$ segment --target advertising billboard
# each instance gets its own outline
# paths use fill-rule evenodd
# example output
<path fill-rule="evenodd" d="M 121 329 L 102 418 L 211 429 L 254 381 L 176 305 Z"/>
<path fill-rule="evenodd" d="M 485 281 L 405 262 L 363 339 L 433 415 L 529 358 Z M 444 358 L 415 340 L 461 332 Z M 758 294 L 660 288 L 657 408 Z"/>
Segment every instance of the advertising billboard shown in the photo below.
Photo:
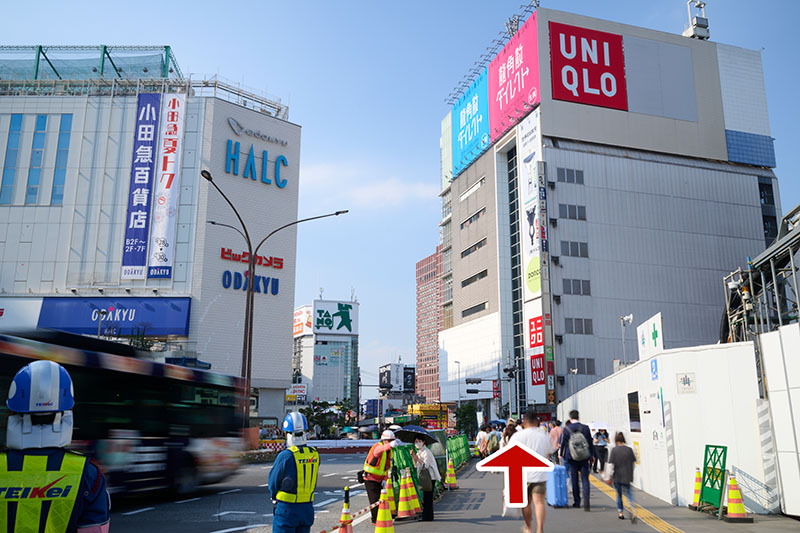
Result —
<path fill-rule="evenodd" d="M 550 38 L 552 93 L 554 99 L 627 111 L 628 107 L 625 74 L 625 61 L 622 36 L 600 31 L 554 22 L 549 22 Z"/>
<path fill-rule="evenodd" d="M 313 306 L 313 333 L 319 335 L 358 335 L 358 310 L 359 304 L 355 302 L 347 302 L 315 300 Z"/>
<path fill-rule="evenodd" d="M 537 13 L 534 12 L 490 63 L 488 69 L 488 84 L 490 141 L 493 142 L 515 125 L 520 118 L 541 101 L 539 90 L 538 38 L 536 24 Z"/>
<path fill-rule="evenodd" d="M 391 365 L 387 365 L 380 366 L 379 371 L 379 388 L 384 389 L 388 389 L 391 385 Z"/>
<path fill-rule="evenodd" d="M 542 252 L 546 252 L 547 226 L 542 216 L 542 206 L 546 201 L 546 188 L 543 180 L 539 179 L 538 164 L 542 159 L 542 150 L 540 116 L 540 110 L 536 109 L 518 124 L 518 136 L 520 158 L 522 162 L 520 171 L 519 196 L 520 200 L 519 225 L 521 229 L 522 259 L 524 267 L 525 281 L 523 288 L 525 302 L 542 295 L 542 283 L 541 260 Z"/>
<path fill-rule="evenodd" d="M 139 94 L 138 96 L 128 203 L 120 279 L 146 279 L 147 249 L 149 233 L 153 183 L 154 165 L 156 160 L 161 94 Z"/>
<path fill-rule="evenodd" d="M 452 112 L 452 150 L 453 176 L 456 176 L 482 153 L 490 145 L 489 126 L 489 111 L 487 70 L 484 70 L 482 74 L 472 83 L 454 106 Z"/>
<path fill-rule="evenodd" d="M 527 362 L 525 375 L 526 381 L 527 400 L 528 404 L 544 404 L 546 400 L 546 374 L 545 351 L 545 325 L 550 326 L 545 322 L 541 297 L 524 304 L 523 311 L 525 322 L 525 330 L 526 338 L 525 353 Z"/>
<path fill-rule="evenodd" d="M 313 334 L 312 320 L 313 310 L 313 306 L 303 306 L 294 310 L 293 321 L 293 337 L 308 335 Z"/>
<path fill-rule="evenodd" d="M 415 373 L 416 369 L 412 366 L 407 366 L 403 368 L 403 392 L 415 392 Z"/>
<path fill-rule="evenodd" d="M 154 188 L 153 226 L 149 245 L 148 278 L 172 278 L 173 257 L 175 249 L 175 232 L 177 209 L 180 191 L 181 156 L 183 145 L 183 136 L 186 113 L 186 100 L 183 94 L 165 94 L 162 111 Z"/>

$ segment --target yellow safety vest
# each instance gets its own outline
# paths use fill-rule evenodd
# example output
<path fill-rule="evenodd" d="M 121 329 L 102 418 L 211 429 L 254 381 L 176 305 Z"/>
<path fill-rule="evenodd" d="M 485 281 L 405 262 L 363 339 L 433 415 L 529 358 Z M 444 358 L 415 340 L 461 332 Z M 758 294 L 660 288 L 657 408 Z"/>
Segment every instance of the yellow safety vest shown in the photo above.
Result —
<path fill-rule="evenodd" d="M 9 506 L 16 504 L 16 519 L 10 530 L 16 533 L 38 532 L 42 515 L 46 514 L 45 533 L 61 533 L 66 532 L 80 487 L 80 483 L 87 458 L 66 451 L 60 468 L 56 471 L 47 471 L 47 455 L 24 455 L 22 471 L 8 471 L 7 453 L 0 453 L 0 531 L 8 531 Z M 43 508 L 43 502 L 50 502 L 49 511 Z"/>
<path fill-rule="evenodd" d="M 318 452 L 313 448 L 306 446 L 301 447 L 293 446 L 288 449 L 292 452 L 295 461 L 297 473 L 297 485 L 296 494 L 279 491 L 275 497 L 278 501 L 289 503 L 300 503 L 313 502 L 317 476 L 320 462 Z"/>
<path fill-rule="evenodd" d="M 379 442 L 372 446 L 369 451 L 363 467 L 364 471 L 373 475 L 383 477 L 387 475 L 389 459 L 391 452 L 390 450 L 382 452 L 379 459 L 374 453 L 375 447 L 383 444 L 383 442 Z"/>

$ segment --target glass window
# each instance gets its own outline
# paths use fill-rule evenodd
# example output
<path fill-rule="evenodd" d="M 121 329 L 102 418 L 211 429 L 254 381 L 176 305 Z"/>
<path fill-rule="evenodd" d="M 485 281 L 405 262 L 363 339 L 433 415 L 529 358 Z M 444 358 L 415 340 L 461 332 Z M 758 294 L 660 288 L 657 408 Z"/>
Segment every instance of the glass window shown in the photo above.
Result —
<path fill-rule="evenodd" d="M 18 157 L 22 120 L 22 114 L 13 114 L 11 116 L 7 146 L 4 161 L 4 167 L 0 189 L 0 204 L 12 204 L 16 169 L 18 162 Z"/>
<path fill-rule="evenodd" d="M 569 318 L 565 318 L 565 332 L 566 334 L 570 334 L 574 333 L 573 323 L 573 319 Z"/>
<path fill-rule="evenodd" d="M 580 243 L 576 242 L 570 242 L 570 255 L 574 257 L 579 257 L 580 255 Z"/>
<path fill-rule="evenodd" d="M 572 294 L 580 295 L 581 293 L 581 281 L 576 279 L 575 280 L 571 280 L 572 290 Z"/>
<path fill-rule="evenodd" d="M 574 368 L 577 368 L 578 374 L 586 374 L 586 359 L 584 358 L 577 358 L 576 363 L 578 365 Z"/>
<path fill-rule="evenodd" d="M 69 147 L 71 136 L 72 114 L 63 114 L 60 121 L 56 161 L 54 172 L 53 186 L 50 205 L 62 205 L 63 201 L 64 189 L 69 151 Z"/>
<path fill-rule="evenodd" d="M 586 374 L 591 375 L 595 375 L 595 362 L 593 358 L 587 358 L 586 361 Z"/>
<path fill-rule="evenodd" d="M 584 334 L 588 335 L 592 335 L 593 333 L 593 328 L 592 319 L 584 319 L 583 324 Z"/>
<path fill-rule="evenodd" d="M 557 181 L 560 182 L 565 182 L 566 180 L 565 173 L 566 169 L 564 168 L 557 168 Z"/>
<path fill-rule="evenodd" d="M 443 194 L 442 199 L 442 218 L 445 218 L 451 214 L 451 191 L 449 190 Z"/>
<path fill-rule="evenodd" d="M 566 169 L 566 182 L 569 183 L 575 183 L 575 170 L 573 169 Z"/>
<path fill-rule="evenodd" d="M 565 204 L 559 204 L 559 218 L 563 219 L 568 217 L 568 206 Z"/>
<path fill-rule="evenodd" d="M 447 247 L 451 246 L 452 242 L 451 222 L 447 221 L 446 223 L 442 225 L 442 246 Z"/>
<path fill-rule="evenodd" d="M 570 279 L 564 279 L 563 282 L 563 293 L 566 294 L 572 294 L 572 284 Z"/>
<path fill-rule="evenodd" d="M 577 256 L 581 257 L 588 258 L 588 243 L 582 243 L 579 243 L 579 255 Z"/>
<path fill-rule="evenodd" d="M 565 256 L 569 256 L 569 241 L 561 241 L 561 255 Z"/>
<path fill-rule="evenodd" d="M 462 319 L 467 317 L 485 310 L 488 303 L 484 302 L 482 303 L 466 309 L 462 313 Z"/>
<path fill-rule="evenodd" d="M 575 358 L 567 358 L 567 363 L 568 369 L 571 369 L 576 368 Z"/>
<path fill-rule="evenodd" d="M 577 334 L 583 334 L 584 332 L 584 324 L 582 319 L 575 319 L 573 320 L 574 324 L 574 333 Z"/>
<path fill-rule="evenodd" d="M 575 205 L 570 205 L 572 204 L 568 205 L 568 218 L 573 219 L 577 219 L 577 206 Z"/>
<path fill-rule="evenodd" d="M 36 127 L 33 138 L 32 147 L 25 202 L 26 205 L 37 203 L 39 190 L 40 186 L 41 172 L 44 151 L 47 120 L 47 115 L 38 115 L 36 121 Z"/>
<path fill-rule="evenodd" d="M 641 421 L 639 407 L 638 391 L 628 393 L 628 403 L 630 427 L 631 432 L 641 432 Z"/>
<path fill-rule="evenodd" d="M 587 296 L 591 295 L 590 282 L 589 280 L 583 280 L 581 281 L 582 285 L 582 294 Z"/>
<path fill-rule="evenodd" d="M 576 206 L 577 208 L 577 216 L 578 220 L 586 220 L 586 207 L 584 206 Z"/>
<path fill-rule="evenodd" d="M 443 306 L 442 313 L 443 329 L 447 329 L 453 327 L 453 313 L 452 304 L 447 304 Z"/>
<path fill-rule="evenodd" d="M 576 170 L 575 173 L 575 180 L 577 184 L 579 184 L 583 185 L 584 183 L 584 175 L 582 170 Z"/>

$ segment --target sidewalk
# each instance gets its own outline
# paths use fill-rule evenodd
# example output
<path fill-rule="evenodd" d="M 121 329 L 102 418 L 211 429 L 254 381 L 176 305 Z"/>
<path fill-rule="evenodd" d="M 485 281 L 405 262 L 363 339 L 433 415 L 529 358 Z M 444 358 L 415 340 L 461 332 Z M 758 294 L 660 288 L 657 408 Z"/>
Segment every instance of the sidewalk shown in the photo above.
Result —
<path fill-rule="evenodd" d="M 615 499 L 606 494 L 614 491 L 595 478 L 591 492 L 591 512 L 573 508 L 559 509 L 547 507 L 545 529 L 549 532 L 632 532 L 657 531 L 673 533 L 684 532 L 797 532 L 800 528 L 800 522 L 783 517 L 756 515 L 754 524 L 729 524 L 713 517 L 681 508 L 677 508 L 639 491 L 635 491 L 635 498 L 643 508 L 639 513 L 640 519 L 635 525 L 628 520 L 622 521 L 617 518 Z M 517 510 L 509 510 L 506 517 L 501 517 L 503 476 L 499 474 L 477 472 L 472 461 L 457 476 L 459 489 L 446 493 L 435 506 L 435 521 L 430 523 L 398 521 L 394 523 L 395 530 L 400 533 L 424 532 L 461 533 L 496 531 L 520 531 L 523 521 Z M 367 521 L 356 525 L 355 533 L 367 533 L 374 530 Z"/>

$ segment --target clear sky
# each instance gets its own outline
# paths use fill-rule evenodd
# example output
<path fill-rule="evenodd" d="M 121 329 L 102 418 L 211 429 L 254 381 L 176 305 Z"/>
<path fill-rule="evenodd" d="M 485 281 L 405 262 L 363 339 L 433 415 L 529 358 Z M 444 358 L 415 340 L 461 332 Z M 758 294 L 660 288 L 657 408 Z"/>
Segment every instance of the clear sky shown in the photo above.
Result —
<path fill-rule="evenodd" d="M 0 38 L 5 45 L 171 45 L 183 72 L 193 78 L 216 75 L 283 99 L 290 107 L 290 120 L 302 126 L 300 216 L 309 216 L 339 209 L 350 209 L 350 215 L 301 225 L 298 234 L 296 305 L 311 303 L 323 286 L 325 299 L 349 299 L 353 288 L 361 306 L 360 323 L 361 343 L 360 358 L 364 384 L 377 384 L 377 367 L 400 356 L 408 364 L 415 361 L 415 262 L 433 252 L 438 241 L 440 173 L 439 160 L 440 122 L 449 109 L 445 99 L 525 0 L 330 1 L 170 2 L 143 0 L 133 3 L 43 0 L 35 3 L 10 2 L 1 9 Z M 761 51 L 783 212 L 800 202 L 800 158 L 794 126 L 800 117 L 796 94 L 800 69 L 794 32 L 800 16 L 800 0 L 709 0 L 706 9 L 712 40 Z M 685 0 L 542 0 L 541 6 L 679 34 L 689 22 Z M 375 397 L 375 388 L 364 389 L 364 397 Z"/>

